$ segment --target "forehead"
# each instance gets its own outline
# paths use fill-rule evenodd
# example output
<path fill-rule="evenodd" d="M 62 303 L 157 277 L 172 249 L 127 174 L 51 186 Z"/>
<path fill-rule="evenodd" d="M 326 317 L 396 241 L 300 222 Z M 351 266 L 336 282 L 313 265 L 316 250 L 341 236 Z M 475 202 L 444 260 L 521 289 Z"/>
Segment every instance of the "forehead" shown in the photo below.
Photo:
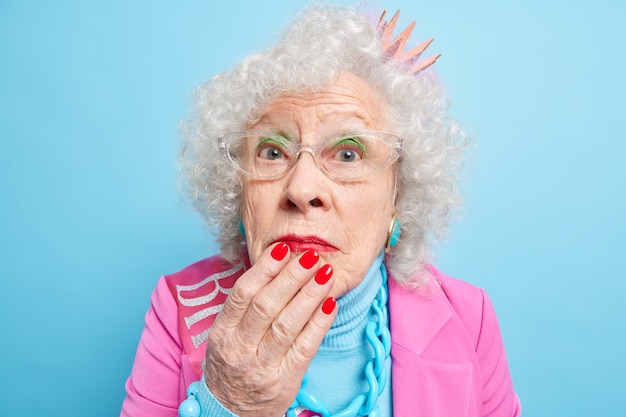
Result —
<path fill-rule="evenodd" d="M 319 131 L 319 133 L 332 134 L 344 130 L 370 129 L 375 130 L 386 130 L 387 124 L 387 116 L 384 110 L 384 102 L 378 91 L 361 78 L 353 74 L 343 72 L 334 83 L 309 90 L 285 93 L 270 101 L 263 107 L 256 122 L 248 126 L 253 129 L 280 128 L 291 130 L 298 130 L 301 134 L 310 131 Z"/>

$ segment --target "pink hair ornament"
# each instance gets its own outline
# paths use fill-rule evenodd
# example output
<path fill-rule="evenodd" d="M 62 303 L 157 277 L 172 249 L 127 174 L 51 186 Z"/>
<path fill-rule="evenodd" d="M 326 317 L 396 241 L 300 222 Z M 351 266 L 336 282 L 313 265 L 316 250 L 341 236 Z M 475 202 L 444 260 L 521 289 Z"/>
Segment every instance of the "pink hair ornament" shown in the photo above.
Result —
<path fill-rule="evenodd" d="M 407 74 L 415 75 L 432 65 L 442 54 L 438 54 L 421 61 L 418 61 L 421 55 L 432 42 L 432 38 L 422 43 L 408 51 L 403 51 L 406 45 L 414 27 L 417 22 L 414 21 L 391 41 L 392 36 L 401 10 L 398 10 L 388 23 L 385 19 L 386 11 L 383 11 L 376 28 L 380 37 L 385 52 L 389 55 L 390 59 L 408 67 Z"/>

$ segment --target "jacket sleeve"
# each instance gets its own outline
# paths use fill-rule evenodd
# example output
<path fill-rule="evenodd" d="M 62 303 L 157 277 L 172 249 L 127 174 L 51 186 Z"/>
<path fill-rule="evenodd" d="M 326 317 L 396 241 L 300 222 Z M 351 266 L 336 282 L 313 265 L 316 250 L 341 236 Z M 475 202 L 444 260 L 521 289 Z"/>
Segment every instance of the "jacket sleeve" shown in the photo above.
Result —
<path fill-rule="evenodd" d="M 131 374 L 126 383 L 126 397 L 122 406 L 121 417 L 177 417 L 177 410 L 180 403 L 181 367 L 182 344 L 177 329 L 177 314 L 176 305 L 164 279 L 160 279 L 151 297 L 151 306 L 145 317 L 145 325 L 138 346 Z"/>
<path fill-rule="evenodd" d="M 121 417 L 177 417 L 179 404 L 186 398 L 186 387 L 190 381 L 185 381 L 183 368 L 191 366 L 184 363 L 185 359 L 177 325 L 177 306 L 164 279 L 160 279 L 151 297 L 151 306 L 145 317 L 145 325 L 138 346 L 131 374 L 126 383 L 127 394 L 122 406 Z M 201 417 L 237 417 L 221 405 L 210 392 L 202 380 L 198 399 L 201 404 Z M 187 375 L 194 372 L 188 370 Z"/>
<path fill-rule="evenodd" d="M 482 315 L 482 321 L 476 347 L 476 353 L 478 358 L 482 383 L 482 407 L 480 415 L 484 417 L 518 417 L 521 412 L 520 402 L 514 390 L 512 381 L 506 357 L 505 349 L 494 308 L 486 293 L 481 290 L 483 296 Z"/>

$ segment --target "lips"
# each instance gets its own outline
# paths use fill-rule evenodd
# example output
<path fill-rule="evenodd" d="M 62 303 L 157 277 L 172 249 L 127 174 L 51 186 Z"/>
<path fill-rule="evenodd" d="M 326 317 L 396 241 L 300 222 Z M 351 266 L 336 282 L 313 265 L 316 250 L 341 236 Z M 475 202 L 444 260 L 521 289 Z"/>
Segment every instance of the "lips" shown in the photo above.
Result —
<path fill-rule="evenodd" d="M 338 248 L 321 238 L 317 236 L 286 235 L 279 238 L 275 242 L 283 242 L 288 245 L 292 253 L 299 253 L 304 252 L 307 250 L 314 250 L 318 252 L 329 252 L 338 251 Z"/>

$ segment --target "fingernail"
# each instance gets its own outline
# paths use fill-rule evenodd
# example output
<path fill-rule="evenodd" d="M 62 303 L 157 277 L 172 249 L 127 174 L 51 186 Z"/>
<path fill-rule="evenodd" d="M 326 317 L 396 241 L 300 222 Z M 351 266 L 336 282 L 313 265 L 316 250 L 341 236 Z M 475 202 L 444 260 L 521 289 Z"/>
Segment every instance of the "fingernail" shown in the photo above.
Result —
<path fill-rule="evenodd" d="M 319 253 L 313 250 L 307 250 L 301 257 L 299 261 L 302 267 L 306 268 L 304 269 L 309 269 L 313 267 L 317 262 L 319 258 Z"/>
<path fill-rule="evenodd" d="M 328 297 L 324 302 L 322 306 L 322 312 L 328 315 L 332 313 L 337 303 L 335 299 L 332 297 Z"/>
<path fill-rule="evenodd" d="M 285 242 L 280 242 L 272 249 L 271 254 L 272 258 L 278 261 L 281 261 L 285 257 L 288 252 L 288 246 Z"/>
<path fill-rule="evenodd" d="M 327 264 L 321 267 L 316 274 L 315 279 L 315 280 L 319 285 L 323 285 L 328 282 L 328 281 L 331 277 L 333 274 L 333 270 L 331 265 Z"/>

